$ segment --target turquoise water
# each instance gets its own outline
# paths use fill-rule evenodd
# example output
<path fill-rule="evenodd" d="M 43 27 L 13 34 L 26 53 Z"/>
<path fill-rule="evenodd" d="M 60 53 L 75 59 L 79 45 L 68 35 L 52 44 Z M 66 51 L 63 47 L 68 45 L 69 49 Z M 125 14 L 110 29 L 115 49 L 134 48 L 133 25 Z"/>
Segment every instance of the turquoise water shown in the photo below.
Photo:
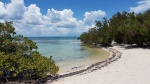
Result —
<path fill-rule="evenodd" d="M 57 66 L 59 66 L 59 74 L 65 73 L 72 70 L 73 67 L 78 67 L 86 65 L 89 65 L 105 59 L 109 56 L 109 53 L 99 48 L 92 48 L 88 46 L 83 46 L 83 44 L 79 41 L 81 40 L 77 40 L 77 37 L 32 37 L 28 38 L 30 39 L 37 43 L 38 49 L 38 50 L 42 55 L 47 57 L 52 56 L 53 56 L 53 60 L 54 60 Z"/>
<path fill-rule="evenodd" d="M 82 46 L 82 44 L 78 39 L 77 41 L 77 37 L 32 37 L 28 38 L 30 39 L 37 43 L 38 49 L 39 52 L 43 55 L 47 57 L 52 56 L 53 56 L 53 61 L 54 59 L 56 63 L 66 62 L 70 61 L 79 60 L 86 58 L 92 55 L 92 52 L 84 46 Z"/>

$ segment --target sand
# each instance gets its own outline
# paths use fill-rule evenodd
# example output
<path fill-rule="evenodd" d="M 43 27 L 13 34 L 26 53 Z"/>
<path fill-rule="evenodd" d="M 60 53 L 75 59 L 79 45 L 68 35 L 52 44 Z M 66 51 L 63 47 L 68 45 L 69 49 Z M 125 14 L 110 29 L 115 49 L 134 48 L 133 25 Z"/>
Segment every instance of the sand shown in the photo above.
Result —
<path fill-rule="evenodd" d="M 85 58 L 83 58 L 79 60 L 75 60 L 68 62 L 64 62 L 58 65 L 57 63 L 58 67 L 59 65 L 59 70 L 58 74 L 61 75 L 67 73 L 74 72 L 75 71 L 82 70 L 82 69 L 87 67 L 92 64 L 96 63 L 100 61 L 102 61 L 106 59 L 110 56 L 110 52 L 109 54 L 107 51 L 100 48 L 89 48 L 87 45 L 87 48 L 85 48 L 92 52 L 92 55 Z"/>
<path fill-rule="evenodd" d="M 95 70 L 91 72 L 87 72 L 84 74 L 79 74 L 67 77 L 61 78 L 51 83 L 54 84 L 150 84 L 150 49 L 144 48 L 132 47 L 128 47 L 128 45 L 124 45 L 122 46 L 118 46 L 110 47 L 113 49 L 118 50 L 121 54 L 122 52 L 121 58 L 117 59 L 116 61 L 112 62 L 106 66 L 99 69 Z M 109 48 L 107 49 L 104 50 L 109 50 Z"/>

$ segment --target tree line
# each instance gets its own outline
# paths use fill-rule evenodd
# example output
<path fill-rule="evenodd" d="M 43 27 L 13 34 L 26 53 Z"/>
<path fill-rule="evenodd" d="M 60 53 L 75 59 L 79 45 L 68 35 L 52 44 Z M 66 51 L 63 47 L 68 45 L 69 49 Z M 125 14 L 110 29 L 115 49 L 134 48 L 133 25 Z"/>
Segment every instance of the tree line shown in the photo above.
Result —
<path fill-rule="evenodd" d="M 133 12 L 125 12 L 127 11 L 121 12 L 123 13 L 118 12 L 115 14 L 109 19 L 103 18 L 103 20 L 101 21 L 96 21 L 95 26 L 95 27 L 89 29 L 88 32 L 85 32 L 80 35 L 79 39 L 85 43 L 86 44 L 95 44 L 96 47 L 99 44 L 101 44 L 101 46 L 107 46 L 111 45 L 112 41 L 114 41 L 118 43 L 132 44 L 136 44 L 140 46 L 146 45 L 150 45 L 150 10 L 148 10 L 143 13 L 139 13 L 137 14 Z"/>
<path fill-rule="evenodd" d="M 54 61 L 52 60 L 52 56 L 51 56 L 48 58 L 45 57 L 40 54 L 37 50 L 38 46 L 37 48 L 36 43 L 21 35 L 16 35 L 15 28 L 11 25 L 14 23 L 10 22 L 6 22 L 4 23 L 0 23 L 0 78 L 5 78 L 3 79 L 8 80 L 8 78 L 27 78 L 35 76 L 38 77 L 46 77 L 48 73 L 52 75 L 57 73 L 59 69 L 58 66 L 56 66 Z"/>

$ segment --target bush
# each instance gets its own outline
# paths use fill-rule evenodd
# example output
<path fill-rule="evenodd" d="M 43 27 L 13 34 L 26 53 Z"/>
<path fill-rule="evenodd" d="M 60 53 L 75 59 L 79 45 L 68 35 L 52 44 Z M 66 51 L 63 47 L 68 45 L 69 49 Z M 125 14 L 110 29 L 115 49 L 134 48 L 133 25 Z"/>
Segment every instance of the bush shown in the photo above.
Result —
<path fill-rule="evenodd" d="M 0 23 L 0 77 L 9 78 L 14 78 L 16 77 L 21 78 L 35 76 L 42 77 L 46 77 L 47 74 L 55 74 L 57 73 L 59 69 L 57 65 L 56 67 L 54 60 L 53 62 L 52 57 L 48 58 L 47 58 L 43 56 L 37 51 L 36 51 L 38 47 L 35 45 L 37 44 L 27 38 L 21 35 L 16 35 L 15 29 L 12 25 L 12 22 L 6 22 L 4 23 Z"/>

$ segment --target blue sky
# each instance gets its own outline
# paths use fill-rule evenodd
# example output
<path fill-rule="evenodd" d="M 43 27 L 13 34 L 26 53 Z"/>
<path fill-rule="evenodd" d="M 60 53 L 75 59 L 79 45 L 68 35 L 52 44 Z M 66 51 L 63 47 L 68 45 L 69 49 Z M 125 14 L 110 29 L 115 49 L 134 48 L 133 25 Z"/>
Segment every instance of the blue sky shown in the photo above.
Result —
<path fill-rule="evenodd" d="M 87 31 L 89 28 L 94 27 L 94 21 L 96 20 L 100 20 L 105 17 L 110 18 L 114 13 L 119 12 L 125 11 L 130 12 L 134 11 L 136 13 L 143 12 L 146 10 L 150 9 L 150 0 L 0 0 L 0 11 L 1 9 L 0 16 L 0 22 L 9 21 L 13 21 L 14 23 L 14 27 L 16 28 L 16 32 L 23 35 L 28 36 L 74 36 L 78 36 L 83 32 Z"/>

